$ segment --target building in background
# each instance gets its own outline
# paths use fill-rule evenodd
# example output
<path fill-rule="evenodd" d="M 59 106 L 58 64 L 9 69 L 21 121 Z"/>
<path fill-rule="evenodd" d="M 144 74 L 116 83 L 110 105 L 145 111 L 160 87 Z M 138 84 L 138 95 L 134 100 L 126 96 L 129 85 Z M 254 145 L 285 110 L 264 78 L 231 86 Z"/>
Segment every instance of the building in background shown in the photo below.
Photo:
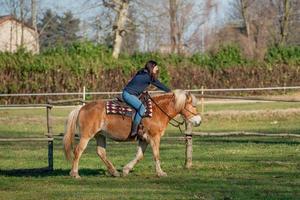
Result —
<path fill-rule="evenodd" d="M 39 53 L 38 36 L 38 35 L 32 27 L 23 23 L 12 16 L 0 16 L 0 51 L 15 52 L 18 48 L 22 47 L 29 51 L 33 53 Z"/>

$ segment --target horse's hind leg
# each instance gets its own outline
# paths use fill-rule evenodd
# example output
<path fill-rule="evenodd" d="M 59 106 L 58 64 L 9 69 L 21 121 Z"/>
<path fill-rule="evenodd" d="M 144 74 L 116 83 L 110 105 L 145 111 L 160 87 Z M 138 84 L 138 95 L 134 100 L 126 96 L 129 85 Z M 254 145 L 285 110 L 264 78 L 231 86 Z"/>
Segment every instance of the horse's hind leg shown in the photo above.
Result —
<path fill-rule="evenodd" d="M 78 171 L 78 167 L 80 158 L 88 143 L 90 139 L 88 138 L 80 138 L 79 144 L 78 144 L 74 150 L 74 157 L 71 172 L 70 170 L 70 174 L 72 177 L 79 178 L 80 178 Z"/>
<path fill-rule="evenodd" d="M 147 142 L 143 140 L 139 140 L 139 143 L 137 149 L 136 157 L 126 165 L 123 169 L 123 176 L 127 176 L 129 173 L 138 162 L 142 159 L 143 159 L 144 153 L 146 149 L 148 144 Z"/>
<path fill-rule="evenodd" d="M 107 159 L 106 152 L 106 137 L 102 135 L 98 135 L 94 138 L 96 138 L 97 144 L 97 153 L 98 155 L 105 164 L 106 165 L 109 172 L 112 176 L 119 177 L 120 175 L 118 171 L 115 168 L 111 162 Z"/>

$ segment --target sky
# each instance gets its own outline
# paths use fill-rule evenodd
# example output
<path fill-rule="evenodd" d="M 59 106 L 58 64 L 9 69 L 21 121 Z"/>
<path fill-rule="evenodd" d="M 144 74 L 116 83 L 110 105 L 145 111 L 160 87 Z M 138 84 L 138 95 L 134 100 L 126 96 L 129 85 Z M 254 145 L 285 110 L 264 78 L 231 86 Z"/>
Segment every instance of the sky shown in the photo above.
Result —
<path fill-rule="evenodd" d="M 98 12 L 99 12 L 100 7 L 97 7 L 93 6 L 95 2 L 101 3 L 101 0 L 76 0 L 78 1 L 70 0 L 37 0 L 39 4 L 39 11 L 43 12 L 48 8 L 50 8 L 60 14 L 64 12 L 69 10 L 73 12 L 73 14 L 81 19 L 86 20 L 90 19 L 88 18 L 96 15 L 94 14 Z M 219 5 L 219 9 L 218 18 L 223 19 L 225 16 L 226 10 L 228 9 L 228 5 L 231 0 L 215 0 L 217 1 Z M 0 15 L 8 15 L 9 13 L 8 9 L 2 6 L 0 6 Z M 8 0 L 0 0 L 2 4 Z M 197 2 L 206 1 L 204 0 L 197 0 Z M 24 0 L 28 2 L 31 0 Z"/>
<path fill-rule="evenodd" d="M 88 25 L 95 17 L 101 10 L 101 6 L 95 6 L 95 3 L 99 4 L 103 1 L 99 0 L 37 0 L 39 5 L 38 12 L 38 16 L 41 17 L 45 10 L 49 8 L 59 14 L 62 14 L 67 11 L 72 11 L 76 18 L 80 18 L 81 22 L 81 30 L 80 35 L 86 35 L 87 37 L 91 37 L 95 35 L 94 30 Z M 207 22 L 208 26 L 217 27 L 221 26 L 224 23 L 226 14 L 230 0 L 215 0 L 218 4 L 218 12 L 213 14 L 210 21 Z M 8 15 L 9 13 L 8 9 L 2 6 L 1 7 L 1 3 L 7 2 L 9 0 L 0 0 L 0 11 L 0 15 Z M 197 5 L 202 2 L 207 0 L 195 0 Z M 30 4 L 30 0 L 25 0 L 29 6 Z M 164 1 L 170 1 L 168 0 L 161 0 Z"/>

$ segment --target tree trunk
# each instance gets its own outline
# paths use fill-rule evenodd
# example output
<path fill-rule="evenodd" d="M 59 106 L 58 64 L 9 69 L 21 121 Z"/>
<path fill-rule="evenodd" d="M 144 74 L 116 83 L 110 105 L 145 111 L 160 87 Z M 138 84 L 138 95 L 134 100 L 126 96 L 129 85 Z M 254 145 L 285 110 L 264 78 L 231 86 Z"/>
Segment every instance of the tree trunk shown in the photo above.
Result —
<path fill-rule="evenodd" d="M 21 44 L 20 44 L 23 49 L 24 43 L 24 0 L 20 0 L 20 10 L 21 26 Z"/>
<path fill-rule="evenodd" d="M 171 53 L 175 53 L 176 48 L 177 44 L 177 34 L 178 30 L 176 18 L 177 12 L 177 0 L 169 0 L 169 4 L 170 8 L 169 7 L 170 21 L 170 36 L 171 48 L 170 46 Z"/>
<path fill-rule="evenodd" d="M 113 52 L 112 56 L 117 59 L 119 56 L 122 44 L 123 37 L 125 36 L 126 32 L 125 28 L 125 24 L 127 19 L 129 4 L 129 0 L 121 0 L 119 9 L 117 10 L 116 23 L 114 27 L 113 26 L 114 32 L 114 41 Z"/>
<path fill-rule="evenodd" d="M 34 43 L 36 44 L 36 53 L 39 53 L 39 36 L 37 26 L 37 0 L 31 0 L 31 11 L 32 25 L 33 29 L 34 27 L 35 33 L 35 39 Z"/>
<path fill-rule="evenodd" d="M 182 54 L 183 53 L 182 50 L 183 45 L 182 36 L 182 31 L 178 29 L 180 28 L 178 26 L 177 37 L 177 52 L 178 54 Z"/>
<path fill-rule="evenodd" d="M 241 12 L 245 26 L 245 34 L 249 39 L 250 33 L 250 26 L 248 14 L 248 4 L 247 0 L 240 0 L 241 8 Z"/>
<path fill-rule="evenodd" d="M 286 42 L 288 33 L 288 29 L 290 20 L 291 9 L 290 4 L 290 0 L 284 0 L 283 5 L 283 14 L 280 27 L 280 45 L 284 45 Z"/>

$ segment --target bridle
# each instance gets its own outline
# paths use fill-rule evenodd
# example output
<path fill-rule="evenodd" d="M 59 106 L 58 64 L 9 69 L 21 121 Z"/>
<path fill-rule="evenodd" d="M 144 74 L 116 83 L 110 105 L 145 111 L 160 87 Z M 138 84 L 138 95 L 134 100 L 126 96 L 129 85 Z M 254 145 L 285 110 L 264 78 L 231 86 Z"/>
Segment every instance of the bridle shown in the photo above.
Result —
<path fill-rule="evenodd" d="M 159 106 L 149 94 L 148 93 L 148 97 L 160 110 L 169 118 L 169 122 L 168 123 L 175 127 L 179 128 L 180 132 L 183 133 L 182 129 L 181 128 L 182 125 L 185 124 L 186 124 L 186 120 L 184 120 L 181 122 L 173 118 Z M 194 116 L 199 115 L 189 110 L 185 107 L 184 106 L 184 110 L 188 111 L 190 113 Z M 174 95 L 173 96 L 174 98 Z"/>

